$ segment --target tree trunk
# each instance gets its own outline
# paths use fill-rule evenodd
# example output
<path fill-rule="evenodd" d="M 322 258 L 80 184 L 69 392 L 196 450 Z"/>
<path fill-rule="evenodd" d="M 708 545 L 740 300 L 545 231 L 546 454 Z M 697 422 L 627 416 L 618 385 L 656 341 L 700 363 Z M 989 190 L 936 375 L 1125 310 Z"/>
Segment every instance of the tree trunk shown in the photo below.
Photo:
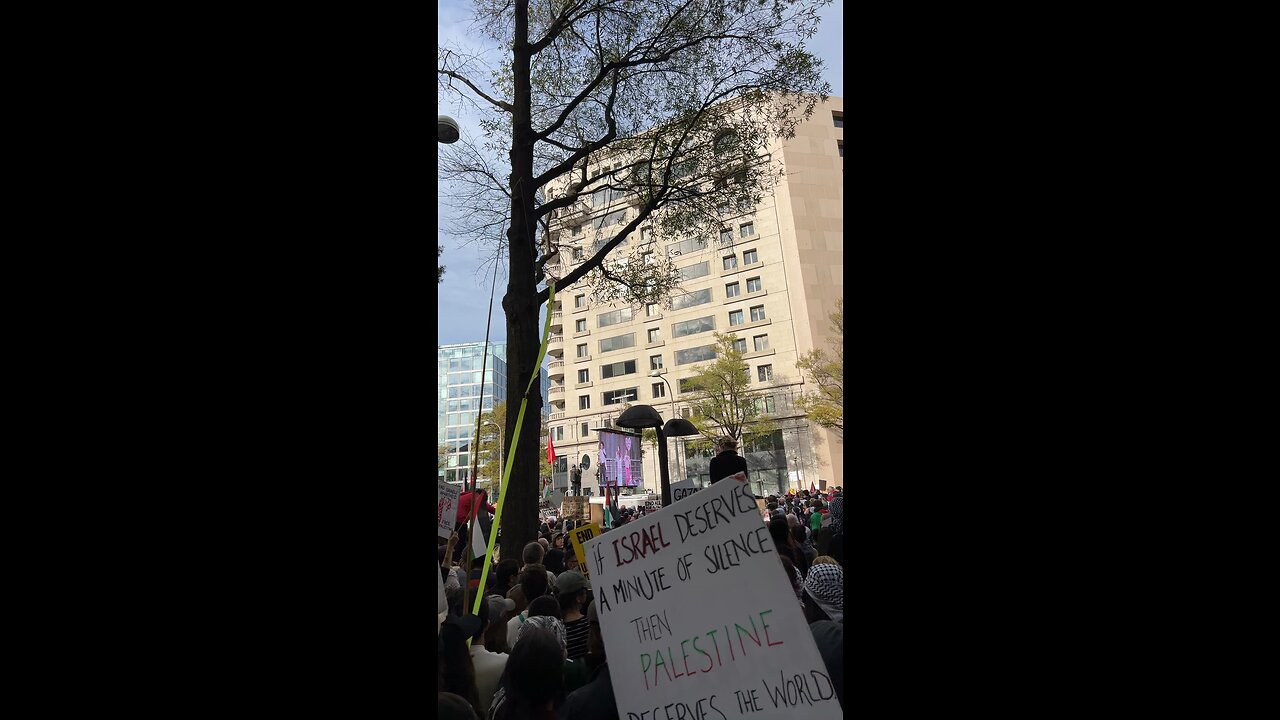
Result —
<path fill-rule="evenodd" d="M 541 340 L 538 324 L 539 309 L 535 267 L 536 260 L 533 173 L 533 135 L 531 119 L 530 82 L 531 49 L 528 42 L 528 0 L 516 0 L 513 63 L 513 139 L 511 153 L 511 221 L 508 233 L 509 255 L 509 276 L 507 290 L 502 302 L 507 322 L 507 385 L 508 407 L 506 422 L 509 436 L 514 432 L 523 393 L 538 369 L 535 365 Z M 516 447 L 501 523 L 503 538 L 501 553 L 502 558 L 519 558 L 523 545 L 535 538 L 538 525 L 539 483 L 539 462 L 546 462 L 540 457 L 539 436 L 542 402 L 540 383 L 534 382 L 529 392 L 521 434 Z"/>

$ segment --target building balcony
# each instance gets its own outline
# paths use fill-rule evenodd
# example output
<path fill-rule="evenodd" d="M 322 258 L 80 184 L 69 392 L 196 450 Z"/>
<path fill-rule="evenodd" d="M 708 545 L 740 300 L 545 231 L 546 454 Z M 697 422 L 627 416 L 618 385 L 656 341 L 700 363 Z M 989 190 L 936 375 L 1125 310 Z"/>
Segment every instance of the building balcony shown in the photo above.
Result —
<path fill-rule="evenodd" d="M 551 328 L 554 330 L 563 326 L 563 311 L 553 311 L 551 314 Z"/>
<path fill-rule="evenodd" d="M 549 388 L 549 397 L 559 395 L 563 395 L 566 389 L 562 386 L 553 386 Z"/>
<path fill-rule="evenodd" d="M 564 419 L 565 415 L 565 412 L 551 412 L 548 417 L 550 421 L 556 421 Z"/>
<path fill-rule="evenodd" d="M 556 360 L 549 363 L 548 368 L 548 374 L 550 378 L 554 380 L 555 378 L 564 376 L 564 360 Z"/>

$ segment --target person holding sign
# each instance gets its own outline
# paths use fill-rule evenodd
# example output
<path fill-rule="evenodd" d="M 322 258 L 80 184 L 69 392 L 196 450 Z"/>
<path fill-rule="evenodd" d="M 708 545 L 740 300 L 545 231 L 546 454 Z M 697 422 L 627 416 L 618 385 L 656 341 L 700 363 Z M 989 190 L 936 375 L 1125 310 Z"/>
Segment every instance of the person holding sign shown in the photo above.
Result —
<path fill-rule="evenodd" d="M 733 437 L 726 436 L 719 439 L 717 446 L 718 455 L 710 461 L 710 477 L 713 484 L 741 471 L 745 476 L 748 470 L 746 460 L 736 453 L 737 442 Z"/>

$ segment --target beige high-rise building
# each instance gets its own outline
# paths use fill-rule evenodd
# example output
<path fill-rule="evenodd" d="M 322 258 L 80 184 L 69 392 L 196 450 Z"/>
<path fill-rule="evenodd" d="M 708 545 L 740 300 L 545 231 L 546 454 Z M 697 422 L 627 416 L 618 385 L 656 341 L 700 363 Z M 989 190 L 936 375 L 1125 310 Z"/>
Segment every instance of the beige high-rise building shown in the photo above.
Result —
<path fill-rule="evenodd" d="M 769 149 L 785 168 L 785 177 L 757 208 L 726 213 L 718 238 L 670 243 L 666 250 L 676 258 L 685 278 L 671 310 L 656 306 L 635 308 L 624 302 L 592 305 L 590 292 L 580 285 L 557 289 L 549 345 L 550 405 L 549 424 L 560 461 L 553 476 L 556 489 L 568 489 L 571 469 L 589 456 L 591 466 L 582 474 L 583 486 L 599 494 L 596 477 L 598 428 L 611 427 L 627 402 L 653 405 L 666 420 L 674 412 L 689 416 L 680 388 L 696 366 L 713 359 L 714 332 L 737 333 L 754 389 L 768 390 L 764 408 L 781 429 L 767 441 L 738 450 L 747 459 L 754 488 L 765 493 L 845 483 L 842 434 L 811 425 L 791 403 L 797 391 L 813 391 L 796 368 L 797 357 L 814 348 L 830 349 L 830 314 L 843 296 L 843 100 L 833 96 L 798 126 L 794 137 Z M 574 249 L 575 227 L 591 227 L 592 218 L 622 211 L 629 222 L 636 208 L 622 199 L 606 202 L 601 197 L 595 208 L 562 216 L 552 230 L 559 234 L 561 251 L 547 272 L 562 277 L 592 252 L 589 238 L 581 253 Z M 686 457 L 681 440 L 668 440 L 672 483 L 688 478 L 707 483 L 709 456 Z M 656 493 L 659 488 L 656 448 L 644 444 L 643 486 Z M 632 244 L 650 241 L 642 225 Z"/>

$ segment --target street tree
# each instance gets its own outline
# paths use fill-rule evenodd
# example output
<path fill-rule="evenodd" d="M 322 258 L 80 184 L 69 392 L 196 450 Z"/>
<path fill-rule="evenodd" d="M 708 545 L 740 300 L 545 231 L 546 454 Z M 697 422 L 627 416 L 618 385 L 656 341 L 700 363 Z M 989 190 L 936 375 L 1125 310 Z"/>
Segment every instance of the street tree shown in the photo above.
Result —
<path fill-rule="evenodd" d="M 833 335 L 830 340 L 831 350 L 815 349 L 804 354 L 797 362 L 797 367 L 807 382 L 816 386 L 816 391 L 804 393 L 795 403 L 807 415 L 809 420 L 825 428 L 843 431 L 843 298 L 836 301 L 836 310 L 829 315 Z"/>
<path fill-rule="evenodd" d="M 769 389 L 753 388 L 748 365 L 743 358 L 743 352 L 737 348 L 738 337 L 733 333 L 726 334 L 714 333 L 716 359 L 705 365 L 693 367 L 697 374 L 685 381 L 684 399 L 689 402 L 692 412 L 691 420 L 701 433 L 700 437 L 691 438 L 688 446 L 695 450 L 705 450 L 713 447 L 717 437 L 730 436 L 742 444 L 771 435 L 779 427 L 768 415 L 770 411 L 766 399 L 772 395 Z"/>
<path fill-rule="evenodd" d="M 484 138 L 465 139 L 441 149 L 439 178 L 448 202 L 459 212 L 449 229 L 469 241 L 494 242 L 491 262 L 505 263 L 507 286 L 502 303 L 507 322 L 508 389 L 521 393 L 534 375 L 540 336 L 539 313 L 553 282 L 559 291 L 581 280 L 591 288 L 596 302 L 669 303 L 682 278 L 667 253 L 620 249 L 643 225 L 652 228 L 651 241 L 691 241 L 690 251 L 710 247 L 724 210 L 759 203 L 782 175 L 781 162 L 769 152 L 773 140 L 789 138 L 831 88 L 821 78 L 821 64 L 805 47 L 818 28 L 818 10 L 827 0 L 475 0 L 474 30 L 495 42 L 506 55 L 499 68 L 489 69 L 482 58 L 450 47 L 438 51 L 438 85 L 441 96 L 479 107 Z M 521 432 L 504 513 L 504 555 L 515 556 L 537 528 L 539 433 Z M 592 214 L 574 248 L 582 257 L 560 257 L 566 221 Z M 532 409 L 542 404 L 536 383 L 527 398 Z M 514 428 L 515 413 L 508 414 L 508 436 Z"/>

